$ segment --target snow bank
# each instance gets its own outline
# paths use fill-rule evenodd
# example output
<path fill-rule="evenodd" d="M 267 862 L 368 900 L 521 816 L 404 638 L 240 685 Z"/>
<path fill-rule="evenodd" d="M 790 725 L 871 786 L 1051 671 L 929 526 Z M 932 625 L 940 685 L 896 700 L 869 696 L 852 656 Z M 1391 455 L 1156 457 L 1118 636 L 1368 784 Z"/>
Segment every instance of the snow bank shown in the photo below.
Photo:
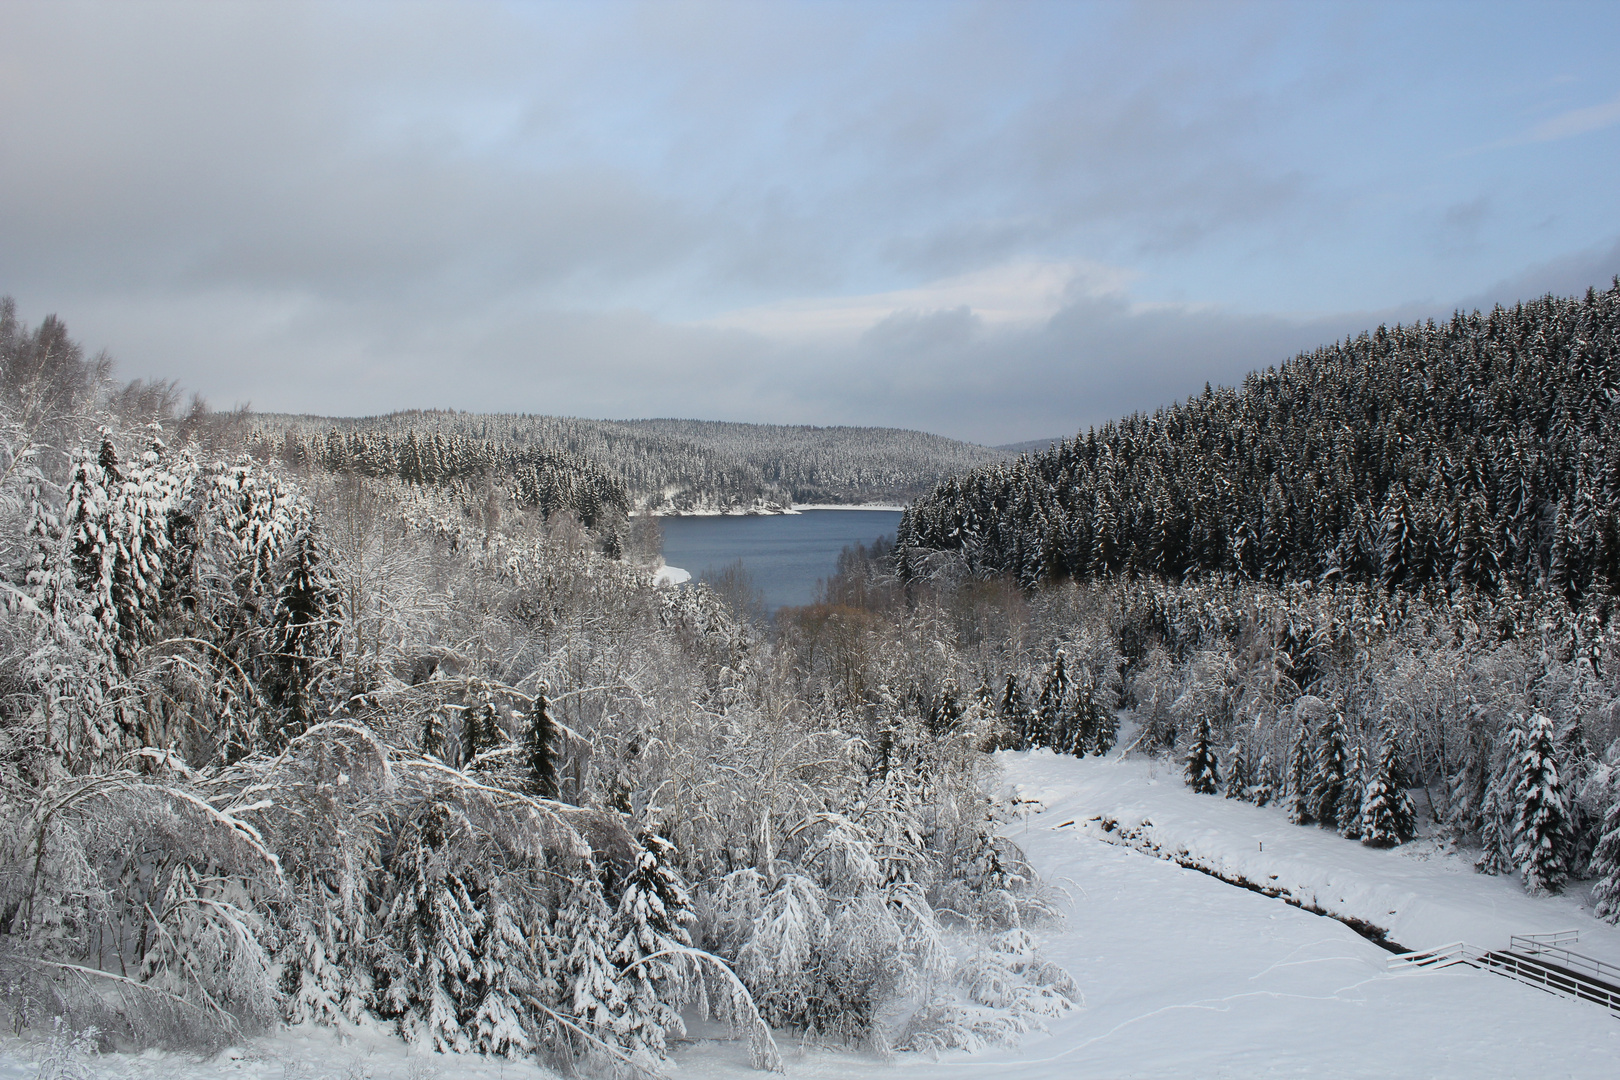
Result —
<path fill-rule="evenodd" d="M 677 585 L 691 581 L 692 575 L 688 570 L 663 564 L 654 574 L 652 581 L 655 586 Z"/>
<path fill-rule="evenodd" d="M 877 503 L 849 504 L 802 504 L 794 503 L 791 512 L 826 510 L 856 510 L 902 512 L 906 507 L 901 504 Z"/>

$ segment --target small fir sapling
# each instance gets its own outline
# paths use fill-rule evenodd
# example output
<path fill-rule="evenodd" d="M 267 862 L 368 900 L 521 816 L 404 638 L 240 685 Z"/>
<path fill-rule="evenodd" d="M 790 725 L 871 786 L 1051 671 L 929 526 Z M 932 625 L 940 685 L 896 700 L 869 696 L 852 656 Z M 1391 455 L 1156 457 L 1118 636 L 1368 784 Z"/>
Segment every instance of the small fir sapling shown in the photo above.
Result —
<path fill-rule="evenodd" d="M 1195 724 L 1185 761 L 1184 776 L 1186 784 L 1197 794 L 1214 794 L 1218 789 L 1220 778 L 1217 760 L 1211 741 L 1211 734 L 1207 717 L 1200 715 Z"/>

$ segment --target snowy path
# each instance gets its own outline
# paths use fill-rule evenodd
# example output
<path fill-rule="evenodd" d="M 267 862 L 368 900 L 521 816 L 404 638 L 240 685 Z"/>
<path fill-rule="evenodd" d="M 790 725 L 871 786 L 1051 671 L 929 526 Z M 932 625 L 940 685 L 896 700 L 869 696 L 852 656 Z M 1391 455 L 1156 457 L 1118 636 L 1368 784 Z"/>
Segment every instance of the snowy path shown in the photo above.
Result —
<path fill-rule="evenodd" d="M 1285 822 L 1280 812 L 1189 793 L 1161 764 L 1065 758 L 1036 752 L 1002 755 L 1007 783 L 1040 794 L 1047 809 L 1009 827 L 1047 880 L 1065 885 L 1072 897 L 1068 925 L 1043 932 L 1045 953 L 1075 974 L 1087 1005 L 1011 1051 L 882 1062 L 867 1055 L 783 1045 L 788 1077 L 806 1080 L 908 1080 L 914 1078 L 1053 1080 L 1081 1077 L 1458 1077 L 1613 1077 L 1620 1054 L 1620 1023 L 1597 1006 L 1560 999 L 1471 968 L 1390 975 L 1386 952 L 1343 925 L 1152 856 L 1086 836 L 1077 823 L 1097 814 L 1135 822 L 1148 817 L 1153 837 L 1246 876 L 1278 874 L 1278 881 L 1390 927 L 1393 938 L 1415 947 L 1463 938 L 1482 947 L 1503 946 L 1509 933 L 1580 926 L 1583 953 L 1620 960 L 1620 933 L 1580 910 L 1578 899 L 1531 900 L 1511 882 L 1479 877 L 1457 860 L 1421 847 L 1382 853 Z M 240 1059 L 198 1065 L 167 1054 L 97 1061 L 97 1074 L 159 1080 L 326 1078 L 516 1080 L 547 1075 L 527 1064 L 408 1057 L 399 1041 L 372 1032 L 345 1046 L 325 1031 L 294 1031 L 254 1045 Z M 740 1045 L 704 1042 L 678 1052 L 670 1073 L 678 1079 L 758 1078 Z M 0 1080 L 32 1080 L 37 1067 L 0 1052 Z"/>

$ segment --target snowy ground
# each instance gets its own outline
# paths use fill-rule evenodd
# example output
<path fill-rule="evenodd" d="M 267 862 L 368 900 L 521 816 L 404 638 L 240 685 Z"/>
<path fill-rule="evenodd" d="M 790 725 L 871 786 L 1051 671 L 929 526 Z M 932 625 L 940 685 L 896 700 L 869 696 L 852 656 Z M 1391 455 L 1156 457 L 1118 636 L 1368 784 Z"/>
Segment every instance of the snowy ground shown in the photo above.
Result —
<path fill-rule="evenodd" d="M 659 566 L 653 577 L 654 586 L 678 585 L 691 581 L 691 572 L 685 569 L 666 565 Z"/>
<path fill-rule="evenodd" d="M 1152 762 L 1061 758 L 1044 751 L 1002 755 L 1007 791 L 1037 796 L 1042 807 L 1008 828 L 1045 876 L 1071 893 L 1068 923 L 1042 932 L 1046 955 L 1070 969 L 1085 993 L 1086 1005 L 1014 1050 L 934 1059 L 911 1055 L 892 1061 L 782 1041 L 788 1076 L 811 1080 L 943 1077 L 1042 1080 L 1076 1077 L 1613 1077 L 1620 1054 L 1620 1022 L 1596 1006 L 1557 998 L 1501 977 L 1467 969 L 1393 974 L 1385 969 L 1390 954 L 1337 922 L 1101 838 L 1093 817 L 1110 817 L 1162 848 L 1226 873 L 1266 881 L 1323 907 L 1386 927 L 1394 940 L 1415 948 L 1461 939 L 1482 947 L 1502 947 L 1510 934 L 1579 927 L 1581 952 L 1620 963 L 1620 932 L 1590 917 L 1577 897 L 1533 901 L 1511 881 L 1476 876 L 1465 862 L 1425 842 L 1392 851 L 1372 851 L 1317 829 L 1287 825 L 1280 810 L 1190 794 L 1171 769 Z M 92 1063 L 93 1074 L 171 1080 L 229 1077 L 247 1080 L 497 1080 L 548 1076 L 531 1065 L 418 1055 L 377 1031 L 342 1042 L 328 1032 L 296 1029 L 208 1063 L 168 1055 L 108 1058 Z M 670 1073 L 693 1080 L 752 1077 L 742 1046 L 701 1041 L 678 1052 Z M 34 1078 L 39 1069 L 14 1042 L 0 1046 L 0 1080 Z"/>

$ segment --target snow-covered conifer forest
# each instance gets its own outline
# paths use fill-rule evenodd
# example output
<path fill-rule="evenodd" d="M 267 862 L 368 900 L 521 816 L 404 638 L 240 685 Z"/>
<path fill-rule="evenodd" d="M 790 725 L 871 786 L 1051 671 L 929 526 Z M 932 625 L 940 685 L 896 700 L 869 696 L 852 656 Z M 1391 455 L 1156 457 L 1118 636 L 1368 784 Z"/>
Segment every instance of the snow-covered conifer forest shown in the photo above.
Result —
<path fill-rule="evenodd" d="M 653 513 L 778 512 L 795 504 L 900 504 L 921 495 L 946 478 L 1008 457 L 1001 451 L 915 431 L 884 428 L 784 426 L 667 419 L 606 421 L 544 416 L 411 411 L 360 420 L 257 414 L 248 442 L 257 454 L 291 463 L 459 487 L 480 476 L 533 476 L 527 498 L 569 506 L 588 521 L 601 508 L 633 507 Z"/>
<path fill-rule="evenodd" d="M 906 512 L 897 541 L 847 549 L 818 603 L 752 623 L 706 587 L 655 588 L 651 542 L 631 510 L 644 483 L 578 445 L 420 424 L 339 434 L 178 407 L 170 385 L 117 385 L 106 361 L 86 360 L 55 319 L 29 329 L 7 304 L 0 319 L 5 692 L 0 723 L 0 995 L 15 1030 L 96 1029 L 109 1047 L 223 1045 L 283 1024 L 385 1026 L 426 1049 L 518 1057 L 601 1073 L 659 1072 L 697 1025 L 719 1024 L 760 1068 L 781 1066 L 777 1037 L 872 1051 L 944 1053 L 1013 1044 L 1083 1006 L 1077 976 L 1042 953 L 1039 940 L 1070 902 L 1027 861 L 996 788 L 995 750 L 1048 749 L 1061 761 L 1146 757 L 1200 806 L 1274 814 L 1282 830 L 1374 859 L 1426 832 L 1533 905 L 1590 894 L 1591 917 L 1620 920 L 1620 657 L 1614 620 L 1617 289 L 1357 338 L 1182 405 L 945 482 Z"/>

